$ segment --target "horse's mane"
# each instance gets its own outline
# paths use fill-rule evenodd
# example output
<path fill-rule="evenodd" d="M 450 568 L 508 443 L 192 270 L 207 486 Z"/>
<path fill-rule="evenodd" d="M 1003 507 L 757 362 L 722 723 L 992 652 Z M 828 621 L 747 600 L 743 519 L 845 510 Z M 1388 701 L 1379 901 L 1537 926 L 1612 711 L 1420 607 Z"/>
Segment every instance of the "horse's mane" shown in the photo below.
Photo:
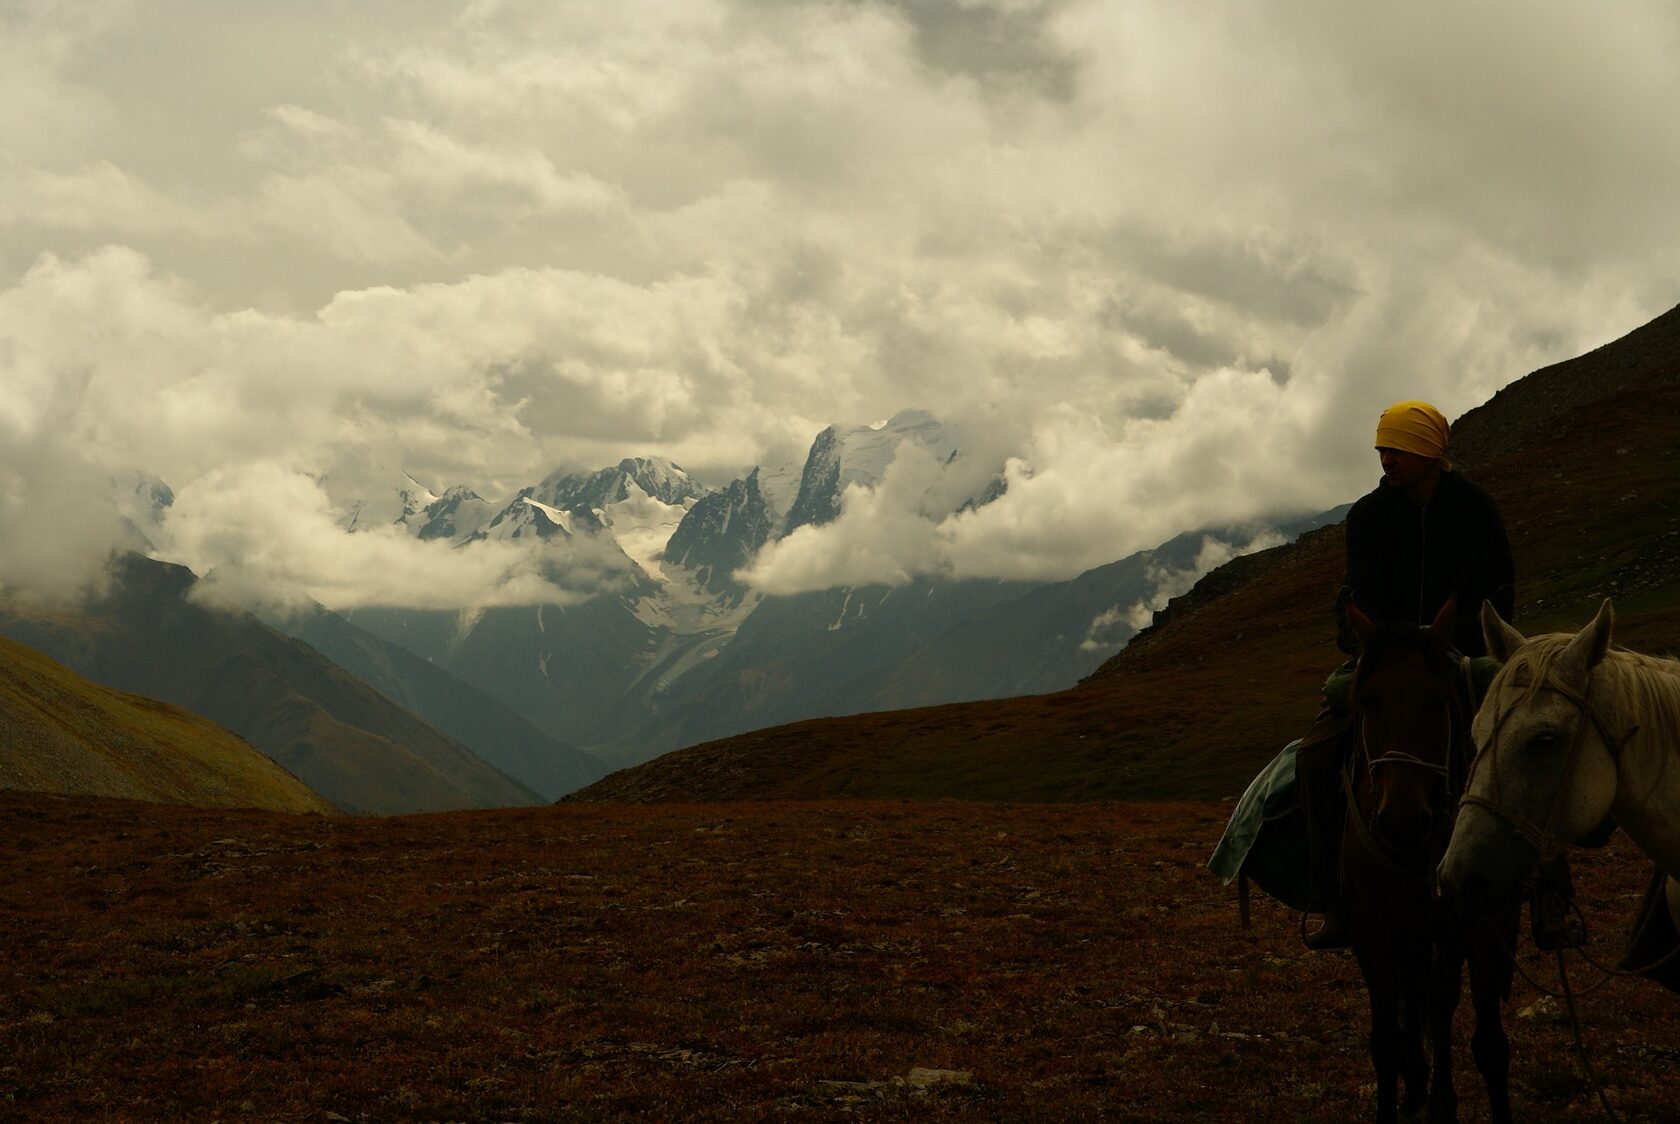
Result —
<path fill-rule="evenodd" d="M 1431 668 L 1439 674 L 1450 675 L 1454 669 L 1454 664 L 1444 648 L 1436 643 L 1429 631 L 1408 623 L 1385 622 L 1376 625 L 1361 641 L 1360 662 L 1367 667 L 1376 666 L 1400 652 L 1412 652 L 1422 655 Z"/>
<path fill-rule="evenodd" d="M 1594 669 L 1592 686 L 1593 700 L 1666 741 L 1680 738 L 1680 660 L 1653 656 L 1613 647 Z M 1542 685 L 1552 664 L 1575 636 L 1570 633 L 1551 633 L 1532 637 L 1502 668 L 1496 680 L 1524 690 L 1522 701 L 1527 701 Z"/>

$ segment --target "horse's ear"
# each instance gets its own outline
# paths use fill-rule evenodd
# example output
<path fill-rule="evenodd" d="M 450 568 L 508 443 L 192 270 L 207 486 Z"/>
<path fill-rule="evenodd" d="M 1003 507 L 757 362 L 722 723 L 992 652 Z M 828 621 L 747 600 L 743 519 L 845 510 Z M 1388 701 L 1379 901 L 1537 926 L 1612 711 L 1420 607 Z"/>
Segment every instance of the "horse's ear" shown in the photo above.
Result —
<path fill-rule="evenodd" d="M 1614 618 L 1612 602 L 1607 597 L 1603 602 L 1595 618 L 1572 639 L 1559 657 L 1560 661 L 1572 661 L 1579 664 L 1583 673 L 1588 672 L 1601 661 L 1609 650 Z"/>
<path fill-rule="evenodd" d="M 1448 648 L 1452 646 L 1456 629 L 1458 609 L 1456 596 L 1451 596 L 1442 606 L 1429 628 L 1430 632 Z"/>
<path fill-rule="evenodd" d="M 1365 645 L 1375 628 L 1374 622 L 1354 603 L 1350 601 L 1347 605 L 1347 614 L 1349 622 L 1361 646 Z"/>
<path fill-rule="evenodd" d="M 1490 601 L 1484 600 L 1481 608 L 1480 619 L 1484 638 L 1489 654 L 1501 664 L 1506 663 L 1516 651 L 1527 642 L 1524 636 L 1504 621 Z"/>

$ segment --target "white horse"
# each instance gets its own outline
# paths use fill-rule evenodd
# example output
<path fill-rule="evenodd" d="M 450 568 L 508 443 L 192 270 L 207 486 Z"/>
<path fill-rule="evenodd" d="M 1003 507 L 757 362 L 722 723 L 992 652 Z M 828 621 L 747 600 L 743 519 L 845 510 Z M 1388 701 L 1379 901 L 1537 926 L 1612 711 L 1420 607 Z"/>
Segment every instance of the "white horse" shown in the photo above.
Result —
<path fill-rule="evenodd" d="M 1480 617 L 1488 650 L 1502 665 L 1473 723 L 1476 756 L 1458 820 L 1439 870 L 1440 886 L 1450 902 L 1468 916 L 1494 916 L 1514 902 L 1540 862 L 1554 858 L 1610 816 L 1666 875 L 1667 906 L 1672 922 L 1680 928 L 1680 728 L 1680 662 L 1610 648 L 1614 609 L 1606 599 L 1592 622 L 1577 634 L 1560 633 L 1524 638 L 1485 603 Z"/>

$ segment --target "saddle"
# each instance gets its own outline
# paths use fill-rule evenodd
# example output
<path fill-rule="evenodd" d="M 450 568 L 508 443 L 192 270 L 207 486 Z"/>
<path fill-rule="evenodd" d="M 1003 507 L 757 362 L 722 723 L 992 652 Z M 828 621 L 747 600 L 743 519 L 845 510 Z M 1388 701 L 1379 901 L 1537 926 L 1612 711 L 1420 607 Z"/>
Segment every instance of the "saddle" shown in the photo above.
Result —
<path fill-rule="evenodd" d="M 1296 778 L 1296 755 L 1304 740 L 1299 738 L 1284 746 L 1256 776 L 1239 799 L 1207 867 L 1226 886 L 1237 880 L 1243 924 L 1247 924 L 1247 885 L 1250 880 L 1269 895 L 1294 910 L 1307 913 L 1321 899 L 1313 882 L 1308 844 L 1309 832 Z M 1328 676 L 1321 689 L 1326 713 L 1344 723 L 1349 719 L 1348 698 L 1354 671 L 1353 661 L 1346 662 Z M 1463 658 L 1461 664 L 1469 699 L 1478 702 L 1484 696 L 1500 666 L 1493 658 Z"/>

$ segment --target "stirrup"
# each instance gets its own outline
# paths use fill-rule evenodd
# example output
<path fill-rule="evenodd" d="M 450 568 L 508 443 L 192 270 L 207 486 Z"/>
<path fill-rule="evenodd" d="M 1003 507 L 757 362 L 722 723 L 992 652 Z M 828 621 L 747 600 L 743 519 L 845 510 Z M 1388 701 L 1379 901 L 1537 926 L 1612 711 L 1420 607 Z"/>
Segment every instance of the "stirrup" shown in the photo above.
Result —
<path fill-rule="evenodd" d="M 1305 916 L 1303 916 L 1303 942 L 1306 948 L 1313 951 L 1344 949 L 1351 947 L 1351 927 L 1344 904 L 1336 903 L 1322 910 L 1323 923 L 1315 930 L 1305 931 Z"/>

